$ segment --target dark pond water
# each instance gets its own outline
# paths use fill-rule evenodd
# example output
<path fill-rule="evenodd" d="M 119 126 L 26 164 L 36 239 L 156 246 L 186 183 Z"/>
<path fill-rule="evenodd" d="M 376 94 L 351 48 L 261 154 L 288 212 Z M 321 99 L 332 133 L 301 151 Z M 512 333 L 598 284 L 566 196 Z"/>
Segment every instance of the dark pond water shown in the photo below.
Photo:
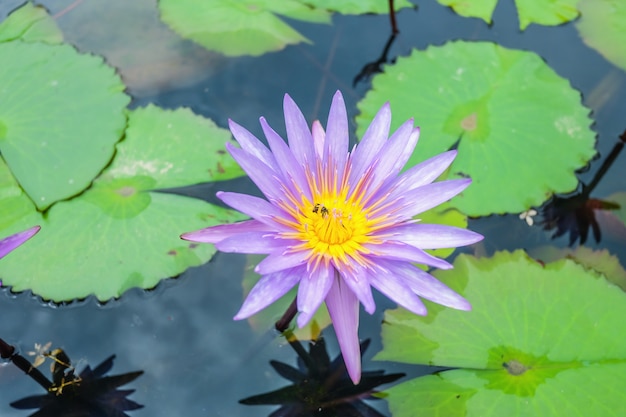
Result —
<path fill-rule="evenodd" d="M 241 281 L 244 257 L 220 253 L 208 264 L 162 283 L 153 292 L 131 291 L 121 299 L 102 306 L 90 299 L 67 306 L 50 306 L 27 294 L 16 295 L 4 290 L 0 300 L 0 337 L 27 351 L 36 343 L 52 342 L 66 351 L 73 360 L 95 365 L 112 354 L 117 355 L 112 374 L 143 370 L 145 374 L 127 386 L 137 391 L 130 397 L 146 407 L 130 413 L 134 416 L 267 416 L 275 407 L 252 407 L 240 405 L 237 400 L 288 385 L 267 363 L 272 359 L 294 364 L 297 357 L 291 348 L 270 329 L 262 335 L 251 331 L 248 323 L 231 320 L 242 300 Z M 366 81 L 353 88 L 351 83 L 363 66 L 379 57 L 390 33 L 388 16 L 334 16 L 332 26 L 290 22 L 313 42 L 255 58 L 228 58 L 208 53 L 186 42 L 176 42 L 177 53 L 165 52 L 158 66 L 151 60 L 161 54 L 158 44 L 167 29 L 157 23 L 154 1 L 94 1 L 102 7 L 97 14 L 86 3 L 52 0 L 43 2 L 54 14 L 75 6 L 56 18 L 70 40 L 83 49 L 105 54 L 111 62 L 135 56 L 123 71 L 136 107 L 152 103 L 168 108 L 186 106 L 224 126 L 230 117 L 260 136 L 258 117 L 262 115 L 282 134 L 282 97 L 287 91 L 301 107 L 308 120 L 325 119 L 332 94 L 339 88 L 344 94 L 353 128 L 357 104 L 370 86 Z M 600 155 L 579 178 L 589 181 L 626 126 L 626 75 L 581 42 L 572 23 L 556 28 L 532 25 L 521 34 L 512 1 L 500 1 L 491 28 L 480 20 L 462 18 L 431 0 L 416 1 L 419 10 L 403 10 L 397 15 L 400 34 L 389 52 L 389 58 L 408 55 L 412 48 L 423 48 L 455 39 L 495 41 L 507 47 L 533 51 L 541 55 L 554 70 L 582 92 L 585 104 L 593 111 Z M 532 248 L 550 242 L 550 234 L 511 215 L 470 221 L 470 228 L 486 235 L 483 243 L 476 250 L 487 254 L 499 249 Z M 379 295 L 375 315 L 362 314 L 360 337 L 373 339 L 364 361 L 364 368 L 413 374 L 427 370 L 398 364 L 369 361 L 380 348 L 380 324 L 384 310 L 395 305 Z M 38 386 L 13 366 L 0 366 L 0 416 L 26 416 L 27 412 L 10 408 L 8 402 L 42 392 Z M 598 199 L 625 189 L 624 170 L 626 154 L 621 154 L 593 193 Z M 217 189 L 256 192 L 253 185 L 247 178 L 216 185 L 202 185 L 181 192 L 213 201 Z M 122 18 L 133 3 L 145 5 L 146 18 L 156 29 L 147 37 Z M 597 244 L 590 238 L 587 244 L 595 248 L 607 248 L 626 264 L 626 253 L 622 240 L 606 231 L 604 240 Z M 339 353 L 333 331 L 325 333 L 331 357 Z M 21 2 L 1 0 L 0 19 Z M 118 31 L 133 39 L 130 46 L 118 43 Z M 556 239 L 556 245 L 567 246 L 567 237 Z M 387 414 L 384 401 L 374 405 Z"/>

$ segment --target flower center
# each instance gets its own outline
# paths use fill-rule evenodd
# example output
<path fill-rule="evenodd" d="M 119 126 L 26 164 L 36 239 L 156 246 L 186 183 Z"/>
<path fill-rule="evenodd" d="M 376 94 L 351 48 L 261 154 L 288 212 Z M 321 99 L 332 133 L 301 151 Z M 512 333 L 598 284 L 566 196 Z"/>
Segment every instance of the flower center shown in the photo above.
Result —
<path fill-rule="evenodd" d="M 352 220 L 352 213 L 344 214 L 343 210 L 333 207 L 329 208 L 325 205 L 317 202 L 312 209 L 312 215 L 307 218 L 311 222 L 306 224 L 311 224 L 313 234 L 318 240 L 329 245 L 342 244 L 349 240 L 353 236 L 354 230 L 354 226 Z"/>
<path fill-rule="evenodd" d="M 294 226 L 294 232 L 282 233 L 285 237 L 298 240 L 302 243 L 296 249 L 310 251 L 309 261 L 315 264 L 332 260 L 336 265 L 348 263 L 348 257 L 363 265 L 364 261 L 363 255 L 370 252 L 362 246 L 363 243 L 372 242 L 372 238 L 368 236 L 372 229 L 372 223 L 363 209 L 357 203 L 341 198 L 334 199 L 330 197 L 322 198 L 318 197 L 315 202 L 303 201 L 296 216 L 297 222 Z"/>

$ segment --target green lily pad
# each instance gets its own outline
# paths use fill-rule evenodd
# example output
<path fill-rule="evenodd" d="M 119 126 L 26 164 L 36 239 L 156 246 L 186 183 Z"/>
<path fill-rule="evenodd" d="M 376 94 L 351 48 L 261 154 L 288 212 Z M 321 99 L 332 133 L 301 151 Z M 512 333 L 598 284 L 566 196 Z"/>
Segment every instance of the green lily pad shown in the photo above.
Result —
<path fill-rule="evenodd" d="M 580 0 L 578 6 L 581 12 L 581 19 L 575 24 L 585 44 L 596 50 L 601 54 L 609 61 L 621 69 L 626 71 L 626 31 L 626 2 L 619 0 Z"/>
<path fill-rule="evenodd" d="M 123 92 L 124 86 L 113 69 L 105 65 L 100 57 L 80 54 L 69 45 L 54 45 L 13 41 L 0 44 L 0 86 L 0 103 L 0 152 L 19 183 L 40 210 L 44 210 L 57 201 L 66 199 L 83 191 L 112 158 L 115 144 L 121 137 L 125 124 L 124 108 L 130 100 Z"/>
<path fill-rule="evenodd" d="M 266 332 L 269 328 L 274 328 L 275 323 L 282 317 L 296 297 L 297 293 L 297 285 L 282 297 L 271 304 L 266 308 L 251 316 L 248 321 L 253 329 L 260 333 Z M 320 335 L 322 330 L 331 324 L 331 320 L 324 303 L 313 316 L 311 320 L 306 326 L 299 328 L 295 325 L 295 320 L 292 321 L 291 332 L 298 340 L 316 340 Z M 265 258 L 265 255 L 246 255 L 246 266 L 242 285 L 245 298 L 255 284 L 259 281 L 260 275 L 254 272 L 254 268 L 261 260 Z"/>
<path fill-rule="evenodd" d="M 316 9 L 322 9 L 347 15 L 374 14 L 382 14 L 389 13 L 389 5 L 388 1 L 374 0 L 300 0 L 304 3 Z M 408 0 L 396 0 L 394 3 L 394 8 L 396 11 L 403 8 L 414 7 Z"/>
<path fill-rule="evenodd" d="M 243 176 L 245 173 L 226 151 L 224 145 L 231 140 L 230 132 L 216 126 L 213 121 L 196 115 L 190 109 L 179 109 L 175 111 L 164 110 L 152 105 L 132 111 L 126 132 L 126 139 L 118 145 L 115 158 L 100 178 L 122 178 L 140 176 L 148 176 L 156 182 L 149 187 L 158 189 L 179 187 L 211 181 L 220 181 Z M 187 147 L 194 146 L 192 153 Z"/>
<path fill-rule="evenodd" d="M 51 44 L 60 44 L 63 40 L 63 36 L 54 19 L 48 15 L 45 9 L 41 6 L 34 6 L 32 3 L 28 2 L 12 12 L 0 25 L 0 42 L 12 41 L 17 39 L 28 42 L 43 42 Z"/>
<path fill-rule="evenodd" d="M 519 18 L 520 28 L 523 31 L 529 24 L 534 23 L 542 25 L 552 26 L 562 24 L 578 18 L 579 12 L 576 7 L 578 0 L 515 0 Z M 437 0 L 440 4 L 451 7 L 455 12 L 462 16 L 480 18 L 486 22 L 491 23 L 493 14 L 498 0 Z"/>
<path fill-rule="evenodd" d="M 228 138 L 226 131 L 217 129 L 213 124 L 186 110 L 167 111 L 152 106 L 129 112 L 129 128 L 124 140 L 117 144 L 117 155 L 121 156 L 97 179 L 89 190 L 70 200 L 55 203 L 43 217 L 33 207 L 21 209 L 24 214 L 10 225 L 11 230 L 24 228 L 24 224 L 33 224 L 32 216 L 38 216 L 42 229 L 36 242 L 0 264 L 0 275 L 3 285 L 11 286 L 13 291 L 31 290 L 43 298 L 59 302 L 82 298 L 92 294 L 102 301 L 117 297 L 130 288 L 152 288 L 162 279 L 178 275 L 189 267 L 199 265 L 209 260 L 215 252 L 213 245 L 198 245 L 180 240 L 179 236 L 183 232 L 242 219 L 241 214 L 196 199 L 153 191 L 162 186 L 179 186 L 233 177 L 243 172 L 234 163 L 224 159 L 224 140 Z M 3 196 L 10 193 L 19 204 L 25 204 L 16 184 L 6 169 L 0 171 L 0 219 L 11 210 Z M 154 129 L 163 127 L 159 136 Z M 197 156 L 198 152 L 204 157 L 202 163 Z M 221 164 L 224 172 L 215 168 Z M 142 152 L 142 147 L 151 149 Z M 153 172 L 152 167 L 160 168 Z"/>
<path fill-rule="evenodd" d="M 383 349 L 375 359 L 461 368 L 416 379 L 389 389 L 387 399 L 394 417 L 415 416 L 534 416 L 591 415 L 622 416 L 626 411 L 621 388 L 626 385 L 626 340 L 623 336 L 626 294 L 593 270 L 584 268 L 571 260 L 562 260 L 544 265 L 527 256 L 523 251 L 497 253 L 491 258 L 478 259 L 467 255 L 459 255 L 453 269 L 434 273 L 438 278 L 470 300 L 474 309 L 470 312 L 453 310 L 428 302 L 429 315 L 421 317 L 400 309 L 386 312 L 383 328 Z"/>
<path fill-rule="evenodd" d="M 357 118 L 359 138 L 382 104 L 389 100 L 393 113 L 393 129 L 412 116 L 421 128 L 420 142 L 408 163 L 408 167 L 458 145 L 458 155 L 449 170 L 449 178 L 470 176 L 474 183 L 450 204 L 469 216 L 479 216 L 497 213 L 518 213 L 542 204 L 554 193 L 566 193 L 575 189 L 578 183 L 575 171 L 585 166 L 594 154 L 595 134 L 590 128 L 589 110 L 582 105 L 580 93 L 572 88 L 568 81 L 558 76 L 539 56 L 530 52 L 508 49 L 491 43 L 458 41 L 412 53 L 409 57 L 398 59 L 396 63 L 385 67 L 385 72 L 372 78 L 372 88 L 358 104 L 361 113 Z"/>
<path fill-rule="evenodd" d="M 577 263 L 587 268 L 590 268 L 604 275 L 606 279 L 626 291 L 626 271 L 621 265 L 617 256 L 613 255 L 606 249 L 598 250 L 594 250 L 585 246 L 579 246 L 575 248 L 559 248 L 551 246 L 536 248 L 528 252 L 531 256 L 544 262 L 552 262 L 564 258 L 571 259 Z"/>
<path fill-rule="evenodd" d="M 229 56 L 253 55 L 257 56 L 267 52 L 281 50 L 287 45 L 310 41 L 278 17 L 277 14 L 293 19 L 319 23 L 329 23 L 331 14 L 323 10 L 311 8 L 295 0 L 215 0 L 211 1 L 199 0 L 158 0 L 162 20 L 183 37 L 190 39 L 210 50 L 217 51 Z"/>

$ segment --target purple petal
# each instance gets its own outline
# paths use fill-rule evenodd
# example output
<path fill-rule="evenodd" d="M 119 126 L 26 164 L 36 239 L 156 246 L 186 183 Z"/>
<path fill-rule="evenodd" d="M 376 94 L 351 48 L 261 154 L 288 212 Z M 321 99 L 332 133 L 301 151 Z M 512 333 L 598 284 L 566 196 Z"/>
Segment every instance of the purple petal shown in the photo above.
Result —
<path fill-rule="evenodd" d="M 371 165 L 375 157 L 380 151 L 388 139 L 391 120 L 391 110 L 388 101 L 380 109 L 367 129 L 361 141 L 352 153 L 352 161 L 353 169 L 351 173 L 350 184 L 355 184 L 364 173 L 367 167 Z"/>
<path fill-rule="evenodd" d="M 286 94 L 284 98 L 283 106 L 285 119 L 285 123 L 289 146 L 297 160 L 304 166 L 312 164 L 315 159 L 315 152 L 313 146 L 312 134 L 309 130 L 308 125 L 302 113 L 290 96 Z"/>
<path fill-rule="evenodd" d="M 323 151 L 325 139 L 325 133 L 324 129 L 319 120 L 315 120 L 312 125 L 312 134 L 314 145 L 315 151 L 318 159 L 322 161 L 323 155 Z"/>
<path fill-rule="evenodd" d="M 401 241 L 418 248 L 426 249 L 453 248 L 473 244 L 483 239 L 482 235 L 469 230 L 450 226 L 433 224 L 418 224 L 405 225 L 385 230 L 384 234 L 390 236 L 390 239 Z"/>
<path fill-rule="evenodd" d="M 274 253 L 269 255 L 258 264 L 255 269 L 256 273 L 263 275 L 274 273 L 279 271 L 296 267 L 305 263 L 309 255 L 308 251 L 299 251 L 295 252 L 290 252 Z"/>
<path fill-rule="evenodd" d="M 222 240 L 216 244 L 216 248 L 222 252 L 254 254 L 268 254 L 279 251 L 284 252 L 288 247 L 299 243 L 292 240 L 287 240 L 277 237 L 275 233 L 259 232 L 247 232 Z"/>
<path fill-rule="evenodd" d="M 373 195 L 384 182 L 390 178 L 395 178 L 396 176 L 404 166 L 406 162 L 412 153 L 419 137 L 419 130 L 413 128 L 413 120 L 411 119 L 400 126 L 392 136 L 376 157 L 373 166 L 370 183 L 368 187 L 368 194 Z"/>
<path fill-rule="evenodd" d="M 410 218 L 416 215 L 432 208 L 452 198 L 461 192 L 470 185 L 472 179 L 456 179 L 454 180 L 448 180 L 429 184 L 419 187 L 404 194 L 398 198 L 398 210 L 395 209 L 393 214 L 401 218 Z"/>
<path fill-rule="evenodd" d="M 419 315 L 426 315 L 427 311 L 426 308 L 419 298 L 402 279 L 387 271 L 384 271 L 380 269 L 371 274 L 370 279 L 371 285 L 373 286 L 388 297 L 403 307 L 412 312 Z M 381 263 L 380 267 L 384 267 Z"/>
<path fill-rule="evenodd" d="M 243 150 L 255 157 L 270 167 L 274 167 L 276 165 L 274 156 L 272 154 L 255 136 L 246 129 L 229 119 L 228 121 L 231 132 Z"/>
<path fill-rule="evenodd" d="M 389 241 L 381 244 L 364 244 L 363 246 L 372 251 L 373 253 L 367 256 L 371 259 L 376 259 L 380 257 L 392 260 L 396 260 L 419 263 L 442 269 L 449 269 L 453 266 L 446 261 L 429 254 L 419 248 L 400 242 Z"/>
<path fill-rule="evenodd" d="M 263 231 L 268 232 L 272 229 L 267 225 L 256 220 L 248 220 L 240 222 L 229 224 L 213 226 L 195 231 L 185 233 L 181 235 L 182 239 L 190 241 L 206 243 L 216 243 L 232 236 L 235 236 L 244 233 L 256 231 Z"/>
<path fill-rule="evenodd" d="M 18 233 L 12 235 L 0 240 L 0 258 L 2 258 L 15 249 L 21 245 L 33 236 L 40 230 L 40 226 L 34 226 L 34 227 Z"/>
<path fill-rule="evenodd" d="M 456 157 L 457 151 L 453 150 L 440 154 L 425 161 L 409 169 L 394 181 L 390 183 L 390 187 L 393 191 L 388 198 L 394 198 L 411 190 L 430 183 L 437 179 L 450 165 Z"/>
<path fill-rule="evenodd" d="M 346 367 L 349 375 L 355 385 L 359 383 L 361 378 L 361 358 L 358 334 L 359 318 L 359 301 L 353 292 L 347 287 L 342 279 L 334 279 L 333 285 L 326 298 L 326 304 L 331 318 Z"/>
<path fill-rule="evenodd" d="M 344 282 L 357 297 L 363 305 L 365 310 L 370 314 L 374 313 L 376 306 L 373 297 L 367 273 L 362 267 L 354 266 L 347 270 L 343 270 L 341 273 L 341 277 Z"/>
<path fill-rule="evenodd" d="M 219 192 L 215 195 L 229 206 L 267 225 L 269 230 L 292 230 L 287 227 L 275 221 L 274 218 L 284 218 L 288 216 L 281 210 L 267 201 L 261 198 L 249 195 L 231 192 Z"/>
<path fill-rule="evenodd" d="M 299 328 L 304 327 L 310 320 L 326 297 L 335 279 L 335 269 L 331 266 L 321 266 L 310 271 L 310 274 L 305 276 L 300 279 L 300 283 L 298 288 L 297 305 L 299 313 L 297 320 Z"/>
<path fill-rule="evenodd" d="M 279 201 L 284 199 L 284 186 L 285 180 L 281 173 L 268 166 L 253 155 L 241 149 L 235 147 L 227 142 L 226 147 L 230 154 L 269 200 L 277 200 Z"/>
<path fill-rule="evenodd" d="M 281 170 L 284 177 L 292 180 L 289 185 L 293 195 L 299 197 L 302 192 L 310 200 L 312 200 L 311 192 L 308 185 L 302 165 L 296 159 L 290 149 L 284 141 L 268 124 L 264 118 L 260 118 L 260 122 L 271 149 L 276 160 L 276 168 Z"/>
<path fill-rule="evenodd" d="M 463 297 L 429 274 L 409 264 L 397 265 L 389 266 L 390 271 L 395 275 L 401 278 L 408 287 L 414 292 L 420 296 L 436 303 L 453 308 L 467 311 L 471 310 L 471 304 Z"/>
<path fill-rule="evenodd" d="M 341 172 L 346 163 L 348 153 L 349 131 L 348 126 L 347 113 L 343 97 L 340 91 L 337 91 L 333 97 L 329 113 L 326 129 L 326 136 L 324 152 L 324 161 L 332 161 L 332 165 L 338 168 L 339 172 Z"/>
<path fill-rule="evenodd" d="M 234 318 L 236 320 L 245 319 L 265 308 L 280 298 L 296 285 L 302 275 L 298 272 L 291 269 L 263 276 L 262 276 L 247 296 L 242 306 Z"/>

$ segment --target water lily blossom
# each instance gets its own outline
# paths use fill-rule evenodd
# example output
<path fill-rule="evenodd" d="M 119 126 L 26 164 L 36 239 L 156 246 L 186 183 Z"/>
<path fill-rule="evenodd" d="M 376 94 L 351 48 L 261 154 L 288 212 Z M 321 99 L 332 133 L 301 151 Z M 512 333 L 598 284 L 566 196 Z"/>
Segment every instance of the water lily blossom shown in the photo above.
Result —
<path fill-rule="evenodd" d="M 446 152 L 401 172 L 416 146 L 420 134 L 412 119 L 404 123 L 389 137 L 391 112 L 389 104 L 384 104 L 358 144 L 349 152 L 349 131 L 347 113 L 342 95 L 338 91 L 333 98 L 325 131 L 318 121 L 310 129 L 301 111 L 287 94 L 283 101 L 288 144 L 271 128 L 263 117 L 260 121 L 269 149 L 248 131 L 231 120 L 230 130 L 241 147 L 227 145 L 229 152 L 261 190 L 265 198 L 230 192 L 220 192 L 216 195 L 228 205 L 250 216 L 252 220 L 212 227 L 184 234 L 182 239 L 215 244 L 218 251 L 268 254 L 254 270 L 262 276 L 249 294 L 234 319 L 245 319 L 271 304 L 297 285 L 298 326 L 305 326 L 322 303 L 326 303 L 350 377 L 356 385 L 362 376 L 358 334 L 359 302 L 370 315 L 375 309 L 371 286 L 410 311 L 422 315 L 427 313 L 421 297 L 452 308 L 467 310 L 471 308 L 467 301 L 414 264 L 418 263 L 438 268 L 451 268 L 450 263 L 426 253 L 424 249 L 449 248 L 471 244 L 482 239 L 481 235 L 468 230 L 441 225 L 419 223 L 415 216 L 444 202 L 458 194 L 470 184 L 471 179 L 457 179 L 434 182 L 454 160 L 457 151 Z"/>
<path fill-rule="evenodd" d="M 1 240 L 0 241 L 0 258 L 2 258 L 32 237 L 40 230 L 40 226 L 34 226 L 34 227 L 7 237 Z"/>

